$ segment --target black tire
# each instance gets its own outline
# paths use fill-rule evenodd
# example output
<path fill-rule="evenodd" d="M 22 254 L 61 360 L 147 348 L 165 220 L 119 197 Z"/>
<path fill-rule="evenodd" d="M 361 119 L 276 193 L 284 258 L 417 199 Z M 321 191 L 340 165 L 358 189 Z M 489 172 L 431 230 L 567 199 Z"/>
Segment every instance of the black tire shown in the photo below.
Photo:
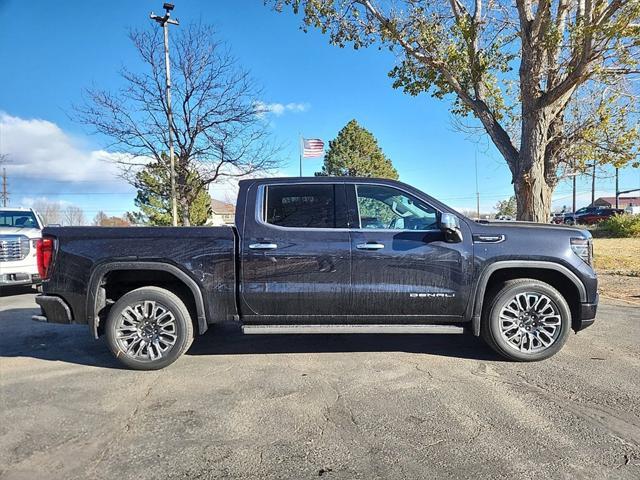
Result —
<path fill-rule="evenodd" d="M 168 290 L 157 287 L 150 286 L 136 289 L 122 296 L 110 309 L 105 328 L 107 344 L 116 358 L 127 367 L 138 370 L 156 370 L 168 366 L 180 357 L 190 346 L 194 336 L 193 323 L 187 308 L 180 298 Z M 144 318 L 132 317 L 132 312 L 143 316 Z M 145 339 L 156 339 L 147 343 Z M 150 310 L 152 315 L 146 315 Z M 159 326 L 162 322 L 166 325 Z M 128 345 L 131 352 L 127 351 Z M 129 320 L 135 318 L 134 322 Z"/>
<path fill-rule="evenodd" d="M 488 294 L 481 324 L 481 335 L 488 345 L 505 358 L 515 361 L 538 361 L 551 357 L 561 349 L 566 341 L 570 332 L 572 322 L 570 308 L 562 294 L 550 285 L 539 280 L 526 278 L 507 281 L 503 284 Z M 527 293 L 543 296 L 550 300 L 550 308 L 555 309 L 554 322 L 557 315 L 559 319 L 559 325 L 553 330 L 554 334 L 550 336 L 548 332 L 552 327 L 544 327 L 548 330 L 538 329 L 540 333 L 524 331 L 526 327 L 512 326 L 507 320 L 505 328 L 511 328 L 510 332 L 503 334 L 500 316 L 504 308 L 510 307 L 510 303 L 516 300 L 517 296 Z M 541 325 L 538 319 L 525 318 L 523 322 L 516 320 L 519 325 L 525 325 L 529 322 L 529 328 L 533 329 L 535 325 Z M 527 344 L 531 351 L 518 350 L 514 343 L 523 337 L 526 338 L 520 348 L 526 348 Z M 512 336 L 509 342 L 505 335 L 518 328 L 517 337 Z M 536 351 L 535 342 L 541 345 L 540 336 L 547 342 L 551 341 L 548 346 L 538 346 Z"/>

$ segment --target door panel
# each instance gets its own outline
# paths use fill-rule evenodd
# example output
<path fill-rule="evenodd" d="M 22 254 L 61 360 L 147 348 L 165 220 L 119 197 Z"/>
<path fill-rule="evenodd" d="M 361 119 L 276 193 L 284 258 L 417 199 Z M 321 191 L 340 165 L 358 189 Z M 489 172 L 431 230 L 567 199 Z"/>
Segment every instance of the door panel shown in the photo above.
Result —
<path fill-rule="evenodd" d="M 359 205 L 360 228 L 351 231 L 352 258 L 352 313 L 362 315 L 389 315 L 408 316 L 402 321 L 425 321 L 425 317 L 435 319 L 456 321 L 463 315 L 470 288 L 470 273 L 472 266 L 472 246 L 469 232 L 463 232 L 464 242 L 456 244 L 444 242 L 443 233 L 436 229 L 438 212 L 419 199 L 400 191 L 390 192 L 394 187 L 381 186 L 378 192 L 374 186 L 368 185 L 366 189 L 358 188 L 360 201 L 356 202 L 356 188 L 348 188 L 348 199 Z M 400 225 L 409 229 L 397 229 Z"/>
<path fill-rule="evenodd" d="M 259 205 L 254 217 L 253 212 L 245 214 L 245 222 L 241 250 L 242 265 L 241 297 L 245 315 L 274 316 L 291 316 L 334 315 L 343 313 L 350 303 L 350 239 L 346 224 L 345 194 L 343 185 L 326 184 L 321 186 L 307 183 L 302 185 L 285 185 L 263 186 L 250 194 L 248 205 Z M 318 201 L 327 188 L 331 189 L 334 200 L 334 206 Z M 254 317 L 252 321 L 272 322 L 273 319 Z M 280 224 L 275 225 L 264 222 L 263 217 Z M 323 228 L 312 228 L 320 224 Z M 301 224 L 305 227 L 292 227 Z"/>

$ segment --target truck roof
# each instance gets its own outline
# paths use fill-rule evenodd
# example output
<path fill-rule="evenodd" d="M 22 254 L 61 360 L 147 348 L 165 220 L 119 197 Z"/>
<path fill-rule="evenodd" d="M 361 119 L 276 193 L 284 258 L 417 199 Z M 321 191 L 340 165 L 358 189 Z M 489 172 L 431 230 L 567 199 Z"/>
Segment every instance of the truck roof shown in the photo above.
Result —
<path fill-rule="evenodd" d="M 311 177 L 265 177 L 240 180 L 240 183 L 278 183 L 282 182 L 311 183 L 350 183 L 354 182 L 363 183 L 371 183 L 390 182 L 401 183 L 400 181 L 383 178 L 373 177 L 337 176 L 313 176 Z"/>
<path fill-rule="evenodd" d="M 244 202 L 243 193 L 253 185 L 273 184 L 282 183 L 312 183 L 316 184 L 321 183 L 331 183 L 335 184 L 344 183 L 356 183 L 360 184 L 367 183 L 390 186 L 398 188 L 416 196 L 419 198 L 423 197 L 428 200 L 429 204 L 443 211 L 452 213 L 455 210 L 424 192 L 413 187 L 398 180 L 384 178 L 372 177 L 329 176 L 314 176 L 312 177 L 266 177 L 240 180 L 239 184 L 240 188 L 236 213 L 244 211 Z"/>
<path fill-rule="evenodd" d="M 0 211 L 9 211 L 28 212 L 32 212 L 33 210 L 32 208 L 20 207 L 0 207 Z"/>

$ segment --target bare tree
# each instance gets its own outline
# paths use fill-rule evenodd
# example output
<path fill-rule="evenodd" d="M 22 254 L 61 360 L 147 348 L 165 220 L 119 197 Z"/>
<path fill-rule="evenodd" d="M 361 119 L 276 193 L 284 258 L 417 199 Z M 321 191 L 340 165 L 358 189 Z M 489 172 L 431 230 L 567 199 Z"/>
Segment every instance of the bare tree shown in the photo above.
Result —
<path fill-rule="evenodd" d="M 103 211 L 99 211 L 94 218 L 93 223 L 94 226 L 111 227 L 126 227 L 131 226 L 131 222 L 128 214 L 123 215 L 123 217 L 113 216 L 109 216 Z"/>
<path fill-rule="evenodd" d="M 62 221 L 65 226 L 79 226 L 85 224 L 85 219 L 84 212 L 81 208 L 74 205 L 70 205 L 65 208 L 62 214 Z"/>
<path fill-rule="evenodd" d="M 171 60 L 172 72 L 173 122 L 176 168 L 176 186 L 182 225 L 189 225 L 189 206 L 200 192 L 223 177 L 240 177 L 273 169 L 277 166 L 276 154 L 279 150 L 272 141 L 259 91 L 247 71 L 241 69 L 224 44 L 214 39 L 212 27 L 200 24 L 192 24 L 175 30 Z M 122 153 L 120 161 L 126 178 L 132 183 L 138 167 L 152 161 L 169 170 L 166 153 L 168 149 L 167 112 L 164 72 L 163 40 L 159 29 L 153 27 L 147 30 L 131 32 L 130 37 L 144 65 L 144 71 L 138 72 L 125 68 L 120 72 L 126 87 L 115 93 L 99 90 L 88 90 L 85 105 L 75 107 L 79 120 L 112 140 L 108 147 Z M 194 171 L 197 179 L 188 182 Z"/>
<path fill-rule="evenodd" d="M 45 224 L 46 225 L 61 224 L 62 220 L 61 206 L 60 202 L 41 199 L 33 203 L 32 207 L 40 216 Z"/>
<path fill-rule="evenodd" d="M 550 211 L 551 197 L 563 165 L 574 161 L 576 150 L 601 162 L 606 161 L 619 166 L 636 161 L 638 152 L 638 79 L 640 56 L 640 0 L 395 0 L 265 0 L 280 10 L 285 3 L 304 15 L 304 28 L 316 27 L 329 34 L 332 43 L 341 46 L 351 43 L 356 48 L 375 45 L 387 47 L 399 54 L 399 64 L 390 72 L 395 85 L 413 96 L 427 91 L 437 98 L 452 97 L 452 113 L 460 117 L 473 116 L 504 158 L 511 172 L 520 220 L 547 221 Z M 603 100 L 585 106 L 580 100 L 588 99 L 594 90 Z"/>
<path fill-rule="evenodd" d="M 94 226 L 101 226 L 105 223 L 108 218 L 108 217 L 104 211 L 100 210 L 101 211 L 98 211 L 94 218 L 92 222 Z"/>

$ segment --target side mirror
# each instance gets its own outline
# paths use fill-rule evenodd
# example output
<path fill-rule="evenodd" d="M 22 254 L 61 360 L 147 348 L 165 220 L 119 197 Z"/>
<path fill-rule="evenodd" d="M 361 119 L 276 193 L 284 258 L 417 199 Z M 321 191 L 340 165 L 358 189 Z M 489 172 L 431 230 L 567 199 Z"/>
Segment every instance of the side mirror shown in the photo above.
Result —
<path fill-rule="evenodd" d="M 445 241 L 452 243 L 457 243 L 462 242 L 463 238 L 458 217 L 450 213 L 442 213 L 440 221 L 440 228 L 443 232 L 445 236 Z"/>

